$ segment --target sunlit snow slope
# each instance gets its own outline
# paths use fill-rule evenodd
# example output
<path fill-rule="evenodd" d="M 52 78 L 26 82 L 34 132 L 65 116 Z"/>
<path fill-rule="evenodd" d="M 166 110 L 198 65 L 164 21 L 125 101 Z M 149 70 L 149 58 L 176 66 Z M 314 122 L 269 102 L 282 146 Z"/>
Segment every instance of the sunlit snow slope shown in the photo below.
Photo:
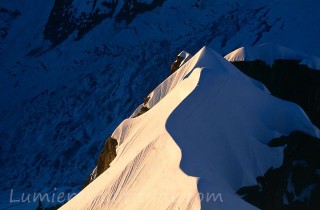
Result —
<path fill-rule="evenodd" d="M 319 136 L 319 130 L 314 127 L 300 107 L 296 105 L 271 96 L 262 84 L 247 77 L 212 49 L 204 47 L 177 71 L 154 90 L 150 95 L 149 111 L 140 116 L 124 120 L 111 135 L 118 141 L 117 155 L 111 164 L 110 168 L 60 209 L 201 209 L 256 209 L 236 195 L 235 191 L 242 186 L 253 185 L 257 176 L 261 175 L 271 166 L 279 166 L 282 161 L 282 148 L 272 148 L 267 145 L 270 139 L 289 133 L 295 130 L 300 130 L 314 136 Z M 213 195 L 215 199 L 206 199 L 208 194 Z"/>
<path fill-rule="evenodd" d="M 10 202 L 10 190 L 14 190 L 15 196 L 20 197 L 22 193 L 34 193 L 79 192 L 86 178 L 96 165 L 96 160 L 106 139 L 123 119 L 127 118 L 142 101 L 144 97 L 168 76 L 170 64 L 181 50 L 185 50 L 193 54 L 205 44 L 223 55 L 243 46 L 254 46 L 264 43 L 277 43 L 316 56 L 320 56 L 319 28 L 320 16 L 319 9 L 320 1 L 316 0 L 305 1 L 297 0 L 171 0 L 123 0 L 119 1 L 111 0 L 48 0 L 0 0 L 0 166 L 2 173 L 0 180 L 0 208 L 7 208 L 16 204 Z M 146 105 L 150 108 L 161 98 L 174 88 L 175 81 L 183 81 L 184 75 L 178 79 L 170 78 L 163 87 L 163 92 L 156 96 Z M 27 207 L 39 205 L 35 203 L 24 203 Z"/>

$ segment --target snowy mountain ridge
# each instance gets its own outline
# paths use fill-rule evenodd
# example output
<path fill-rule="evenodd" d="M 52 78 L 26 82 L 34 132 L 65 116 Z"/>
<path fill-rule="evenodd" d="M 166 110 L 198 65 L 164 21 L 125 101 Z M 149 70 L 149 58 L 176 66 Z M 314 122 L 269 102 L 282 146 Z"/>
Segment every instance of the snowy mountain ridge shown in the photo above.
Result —
<path fill-rule="evenodd" d="M 137 117 L 124 120 L 117 128 L 111 136 L 118 141 L 116 158 L 111 162 L 111 167 L 102 174 L 75 197 L 60 209 L 161 209 L 165 208 L 174 209 L 178 208 L 185 209 L 216 209 L 256 209 L 236 195 L 235 191 L 242 186 L 255 184 L 255 178 L 261 175 L 271 166 L 278 167 L 282 160 L 282 148 L 270 148 L 267 143 L 273 138 L 288 134 L 295 130 L 301 130 L 313 136 L 320 137 L 320 132 L 309 120 L 303 110 L 296 105 L 273 97 L 261 84 L 247 77 L 216 53 L 208 48 L 203 48 L 177 71 L 161 84 L 153 93 L 155 98 L 163 98 L 147 112 Z M 216 202 L 207 202 L 201 199 L 199 193 L 220 193 L 223 199 Z M 249 94 L 241 94 L 242 90 Z"/>
<path fill-rule="evenodd" d="M 185 63 L 183 60 L 182 65 L 178 71 L 174 73 L 175 76 L 168 77 L 165 81 L 160 84 L 156 89 L 147 96 L 149 99 L 145 104 L 146 107 L 150 109 L 154 106 L 173 89 L 183 80 L 196 68 L 201 68 L 205 66 L 209 66 L 212 68 L 222 68 L 228 66 L 227 70 L 233 67 L 227 62 L 223 60 L 217 61 L 212 59 L 208 59 L 207 56 L 213 56 L 204 52 L 206 52 L 206 47 L 205 47 Z M 230 70 L 230 74 L 235 75 L 233 76 L 238 76 L 239 72 L 234 69 Z M 262 85 L 257 83 L 259 87 L 266 90 L 266 88 Z M 217 56 L 221 56 L 215 52 L 211 52 Z M 240 80 L 245 78 L 241 75 Z M 251 83 L 255 81 L 250 80 Z"/>
<path fill-rule="evenodd" d="M 11 206 L 8 202 L 11 188 L 19 195 L 23 192 L 34 192 L 53 193 L 55 188 L 64 192 L 79 192 L 86 177 L 95 166 L 97 157 L 105 140 L 121 121 L 129 116 L 141 102 L 145 96 L 167 77 L 170 64 L 174 58 L 182 49 L 194 54 L 205 44 L 223 55 L 243 46 L 253 46 L 268 42 L 278 44 L 320 57 L 318 38 L 319 28 L 314 26 L 319 22 L 318 1 L 306 1 L 302 6 L 301 1 L 232 0 L 211 2 L 202 0 L 194 1 L 133 1 L 152 5 L 153 9 L 140 11 L 136 3 L 131 8 L 130 1 L 101 1 L 56 0 L 52 1 L 33 0 L 22 2 L 18 0 L 1 0 L 0 6 L 0 97 L 2 102 L 0 106 L 0 139 L 2 143 L 0 147 L 1 160 L 0 165 L 4 172 L 0 179 L 1 199 L 4 208 Z M 116 17 L 122 13 L 122 19 Z M 132 19 L 128 23 L 126 16 Z M 113 11 L 113 15 L 105 16 Z"/>

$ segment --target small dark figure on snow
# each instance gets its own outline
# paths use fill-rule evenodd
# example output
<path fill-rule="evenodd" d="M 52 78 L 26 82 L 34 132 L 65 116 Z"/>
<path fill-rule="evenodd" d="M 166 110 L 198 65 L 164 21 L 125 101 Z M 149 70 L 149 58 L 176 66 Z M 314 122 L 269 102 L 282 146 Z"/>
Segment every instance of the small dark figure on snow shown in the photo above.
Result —
<path fill-rule="evenodd" d="M 179 69 L 180 65 L 184 58 L 180 56 L 177 56 L 176 58 L 176 62 L 175 60 L 171 65 L 170 72 L 170 74 L 173 74 L 175 71 Z"/>

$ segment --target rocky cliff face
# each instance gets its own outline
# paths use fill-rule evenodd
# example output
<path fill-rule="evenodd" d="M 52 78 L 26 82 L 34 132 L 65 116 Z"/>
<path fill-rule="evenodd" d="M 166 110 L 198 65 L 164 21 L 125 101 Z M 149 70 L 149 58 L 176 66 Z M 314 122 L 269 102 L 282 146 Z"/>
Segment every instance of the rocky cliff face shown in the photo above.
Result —
<path fill-rule="evenodd" d="M 262 176 L 257 178 L 257 185 L 244 187 L 238 190 L 238 193 L 248 202 L 264 210 L 296 210 L 300 209 L 313 210 L 320 208 L 320 203 L 319 199 L 320 193 L 320 165 L 319 161 L 320 157 L 320 139 L 311 136 L 299 131 L 295 131 L 288 136 L 284 136 L 276 139 L 271 140 L 269 144 L 271 147 L 284 146 L 284 155 L 283 164 L 278 168 L 271 168 Z"/>

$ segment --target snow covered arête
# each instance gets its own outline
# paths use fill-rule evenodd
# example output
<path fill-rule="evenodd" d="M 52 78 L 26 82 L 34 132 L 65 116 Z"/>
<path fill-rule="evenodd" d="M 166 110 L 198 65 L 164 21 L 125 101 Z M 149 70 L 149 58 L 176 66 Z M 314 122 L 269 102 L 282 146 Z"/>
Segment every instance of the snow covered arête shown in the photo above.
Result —
<path fill-rule="evenodd" d="M 80 191 L 84 181 L 96 164 L 97 156 L 105 140 L 123 120 L 131 114 L 145 96 L 166 78 L 169 66 L 179 51 L 184 50 L 194 54 L 204 45 L 208 45 L 223 55 L 241 46 L 255 46 L 266 42 L 277 43 L 316 56 L 320 56 L 319 28 L 320 12 L 319 14 L 320 1 L 309 1 L 302 4 L 300 0 L 288 1 L 248 0 L 185 0 L 181 1 L 155 0 L 124 1 L 98 0 L 83 1 L 79 0 L 58 0 L 54 1 L 32 0 L 1 0 L 0 5 L 0 125 L 1 157 L 0 166 L 3 172 L 0 178 L 0 209 L 9 208 L 14 209 L 15 203 L 10 203 L 10 189 L 14 190 L 14 195 L 37 192 L 52 194 L 59 192 L 76 193 Z M 51 203 L 42 202 L 44 207 L 62 205 L 63 201 Z M 28 209 L 39 204 L 37 203 L 22 203 Z M 317 120 L 303 107 L 314 124 Z M 314 90 L 314 95 L 320 95 Z M 149 110 L 143 106 L 143 111 Z M 314 108 L 320 107 L 315 103 Z"/>
<path fill-rule="evenodd" d="M 310 121 L 302 109 L 295 104 L 274 97 L 261 83 L 246 76 L 212 49 L 204 47 L 154 90 L 149 96 L 149 100 L 145 103 L 149 110 L 140 116 L 133 116 L 123 121 L 113 133 L 111 137 L 117 141 L 116 156 L 109 168 L 98 177 L 75 197 L 60 209 L 218 209 L 242 209 L 247 210 L 256 208 L 242 199 L 236 192 L 239 188 L 256 184 L 256 177 L 263 175 L 271 167 L 280 167 L 283 158 L 282 147 L 271 147 L 267 144 L 273 139 L 292 132 L 298 130 L 315 137 L 319 137 L 319 131 Z"/>

